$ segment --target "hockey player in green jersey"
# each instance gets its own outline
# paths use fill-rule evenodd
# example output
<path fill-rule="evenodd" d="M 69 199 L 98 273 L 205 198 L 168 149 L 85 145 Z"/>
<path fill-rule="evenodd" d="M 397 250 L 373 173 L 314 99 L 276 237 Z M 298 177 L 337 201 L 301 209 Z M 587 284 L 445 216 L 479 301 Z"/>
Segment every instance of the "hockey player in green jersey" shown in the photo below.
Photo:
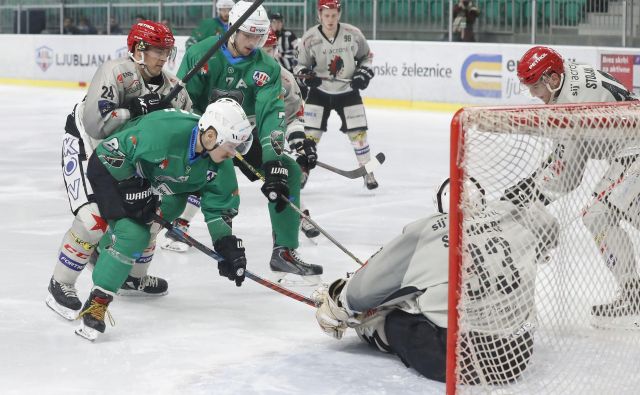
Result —
<path fill-rule="evenodd" d="M 274 237 L 274 247 L 270 262 L 271 269 L 279 279 L 288 274 L 301 275 L 308 283 L 317 283 L 322 272 L 322 266 L 305 263 L 296 253 L 300 217 L 281 196 L 286 197 L 299 207 L 300 201 L 301 169 L 295 161 L 285 155 L 278 154 L 272 145 L 273 135 L 278 136 L 279 146 L 284 147 L 285 125 L 285 108 L 281 90 L 280 65 L 272 58 L 258 49 L 266 42 L 270 22 L 265 9 L 261 5 L 238 29 L 222 47 L 186 85 L 196 111 L 201 111 L 210 102 L 222 97 L 231 97 L 239 102 L 255 126 L 255 132 L 260 144 L 255 144 L 245 158 L 253 167 L 264 172 L 265 182 L 261 190 L 270 201 L 269 209 Z M 188 49 L 178 72 L 178 77 L 184 77 L 216 42 L 218 38 L 210 37 Z M 252 6 L 251 2 L 239 1 L 231 11 L 229 19 L 231 27 Z M 315 147 L 306 144 L 299 153 L 308 157 L 315 154 Z M 258 178 L 241 163 L 235 162 L 245 175 L 252 181 Z"/>
<path fill-rule="evenodd" d="M 97 146 L 89 161 L 87 172 L 101 216 L 108 221 L 111 244 L 105 247 L 100 255 L 92 276 L 94 287 L 80 314 L 82 323 L 75 333 L 93 341 L 105 328 L 104 316 L 115 294 L 126 279 L 136 259 L 142 255 L 144 250 L 153 245 L 160 226 L 153 222 L 158 200 L 157 194 L 163 195 L 161 213 L 166 220 L 172 221 L 183 211 L 188 194 L 198 191 L 202 198 L 202 209 L 215 250 L 225 259 L 218 263 L 219 272 L 240 286 L 244 278 L 246 260 L 241 240 L 231 234 L 231 221 L 239 206 L 237 183 L 231 159 L 237 152 L 246 153 L 252 142 L 252 127 L 240 105 L 231 99 L 223 98 L 209 105 L 201 117 L 186 111 L 170 109 L 155 112 L 131 121 Z"/>
<path fill-rule="evenodd" d="M 209 37 L 221 35 L 225 33 L 228 29 L 229 21 L 229 15 L 230 11 L 234 5 L 234 0 L 217 0 L 215 4 L 217 16 L 214 18 L 206 18 L 202 20 L 196 28 L 192 31 L 191 35 L 187 40 L 185 44 L 186 49 L 188 49 L 193 45 Z"/>

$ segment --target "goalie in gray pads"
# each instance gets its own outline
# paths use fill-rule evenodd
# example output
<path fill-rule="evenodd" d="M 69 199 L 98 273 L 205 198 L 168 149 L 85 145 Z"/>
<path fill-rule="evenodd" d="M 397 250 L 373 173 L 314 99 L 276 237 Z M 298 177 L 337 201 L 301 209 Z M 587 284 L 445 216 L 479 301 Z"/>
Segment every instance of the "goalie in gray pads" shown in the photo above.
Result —
<path fill-rule="evenodd" d="M 448 214 L 442 213 L 418 220 L 406 226 L 402 234 L 388 243 L 349 279 L 338 279 L 327 288 L 320 288 L 315 295 L 319 302 L 316 317 L 323 331 L 339 340 L 348 328 L 354 328 L 359 337 L 381 351 L 395 354 L 408 366 L 412 367 L 429 379 L 445 382 L 445 374 L 448 304 L 448 265 L 449 233 Z M 487 254 L 474 273 L 470 273 L 462 288 L 474 295 L 473 301 L 465 306 L 469 314 L 476 318 L 461 334 L 460 347 L 478 351 L 483 344 L 489 342 L 497 347 L 483 352 L 484 357 L 474 363 L 463 363 L 462 380 L 469 384 L 482 382 L 505 383 L 516 380 L 527 367 L 533 350 L 533 338 L 536 326 L 534 294 L 536 264 L 546 256 L 547 251 L 555 246 L 558 227 L 556 219 L 547 212 L 541 203 L 520 209 L 509 202 L 497 201 L 467 220 L 466 229 L 474 225 L 483 231 L 471 232 L 465 243 L 482 245 L 498 237 L 507 245 L 516 244 L 520 247 L 512 250 L 503 246 L 506 253 L 512 254 L 513 263 L 505 268 L 501 254 Z M 501 286 L 509 284 L 508 288 L 482 286 L 494 280 Z M 491 325 L 500 319 L 501 326 Z"/>

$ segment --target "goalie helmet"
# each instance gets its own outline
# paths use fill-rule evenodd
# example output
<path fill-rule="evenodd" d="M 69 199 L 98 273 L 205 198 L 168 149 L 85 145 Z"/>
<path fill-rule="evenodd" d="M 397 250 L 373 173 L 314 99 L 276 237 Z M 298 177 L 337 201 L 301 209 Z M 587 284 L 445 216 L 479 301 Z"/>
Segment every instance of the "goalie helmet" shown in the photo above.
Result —
<path fill-rule="evenodd" d="M 339 12 L 341 9 L 341 5 L 340 0 L 319 0 L 318 3 L 318 11 L 322 11 L 324 9 L 337 9 Z"/>
<path fill-rule="evenodd" d="M 258 48 L 262 47 L 267 39 L 270 23 L 269 17 L 264 7 L 261 4 L 237 29 L 248 34 L 257 35 L 261 35 L 262 39 L 257 46 Z M 241 0 L 236 3 L 231 10 L 229 16 L 229 27 L 236 25 L 243 14 L 252 6 L 252 2 Z M 234 39 L 232 35 L 232 40 Z"/>
<path fill-rule="evenodd" d="M 127 46 L 130 53 L 133 54 L 136 48 L 141 51 L 146 50 L 148 46 L 152 46 L 163 49 L 170 49 L 174 48 L 175 40 L 171 30 L 163 24 L 148 20 L 145 20 L 135 23 L 131 28 L 127 38 Z"/>
<path fill-rule="evenodd" d="M 217 133 L 216 143 L 215 147 L 220 146 L 226 143 L 241 154 L 246 154 L 251 146 L 252 140 L 252 130 L 253 128 L 241 106 L 235 100 L 228 98 L 222 98 L 210 104 L 209 104 L 198 122 L 199 133 L 203 133 L 210 128 L 214 128 Z"/>
<path fill-rule="evenodd" d="M 471 209 L 474 214 L 481 211 L 486 207 L 485 191 L 479 182 L 473 177 L 469 177 L 465 179 L 463 194 L 461 198 L 461 206 L 467 209 Z M 446 214 L 449 212 L 450 204 L 450 179 L 446 178 L 436 190 L 433 197 L 433 202 L 437 211 L 442 214 Z"/>
<path fill-rule="evenodd" d="M 231 9 L 234 7 L 235 3 L 233 0 L 217 0 L 216 3 L 216 8 L 217 10 L 226 9 Z"/>
<path fill-rule="evenodd" d="M 560 54 L 551 48 L 543 46 L 535 46 L 527 51 L 520 60 L 517 67 L 517 74 L 520 82 L 526 85 L 531 85 L 537 82 L 544 76 L 554 72 L 562 76 L 564 72 L 563 60 Z"/>

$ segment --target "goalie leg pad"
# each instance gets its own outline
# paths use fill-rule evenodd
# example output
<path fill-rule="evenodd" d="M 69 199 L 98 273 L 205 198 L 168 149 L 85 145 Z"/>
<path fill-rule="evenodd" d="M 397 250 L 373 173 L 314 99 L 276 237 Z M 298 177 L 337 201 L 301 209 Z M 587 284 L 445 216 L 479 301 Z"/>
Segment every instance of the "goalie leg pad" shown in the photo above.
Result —
<path fill-rule="evenodd" d="M 422 314 L 412 314 L 399 310 L 395 310 L 386 317 L 384 328 L 390 348 L 408 367 L 412 367 L 426 378 L 445 383 L 446 371 L 446 347 L 447 329 L 439 327 L 433 323 Z"/>

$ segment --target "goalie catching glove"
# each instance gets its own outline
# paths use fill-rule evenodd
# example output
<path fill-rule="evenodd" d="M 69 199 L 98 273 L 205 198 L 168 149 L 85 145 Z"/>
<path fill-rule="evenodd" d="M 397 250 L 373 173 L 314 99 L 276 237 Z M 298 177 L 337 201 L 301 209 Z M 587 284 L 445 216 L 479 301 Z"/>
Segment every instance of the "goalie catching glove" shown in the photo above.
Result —
<path fill-rule="evenodd" d="M 316 167 L 317 159 L 317 152 L 316 143 L 313 139 L 307 138 L 304 132 L 296 131 L 291 133 L 288 139 L 289 147 L 299 155 L 296 159 L 296 161 L 303 169 L 310 170 Z"/>
<path fill-rule="evenodd" d="M 284 166 L 282 162 L 278 160 L 268 161 L 263 165 L 265 173 L 265 181 L 261 188 L 263 193 L 271 203 L 275 203 L 275 211 L 279 213 L 283 211 L 287 205 L 287 200 L 279 198 L 281 197 L 288 198 L 289 194 L 288 179 L 288 169 Z"/>
<path fill-rule="evenodd" d="M 367 88 L 371 79 L 375 76 L 373 70 L 365 66 L 359 66 L 355 71 L 353 75 L 351 84 L 351 88 L 355 90 L 363 90 Z"/>
<path fill-rule="evenodd" d="M 315 291 L 313 296 L 319 306 L 316 312 L 316 318 L 322 330 L 328 335 L 337 339 L 341 339 L 344 333 L 348 327 L 354 327 L 360 324 L 360 322 L 353 313 L 348 311 L 342 304 L 340 300 L 340 294 L 348 281 L 344 279 L 338 279 L 331 284 L 328 288 L 322 287 Z"/>
<path fill-rule="evenodd" d="M 217 240 L 214 244 L 214 248 L 224 259 L 218 262 L 218 267 L 220 276 L 225 277 L 232 281 L 235 281 L 236 286 L 240 287 L 245 278 L 246 262 L 245 249 L 243 246 L 242 240 L 232 235 L 227 235 Z"/>
<path fill-rule="evenodd" d="M 132 118 L 147 114 L 151 112 L 163 109 L 166 109 L 171 107 L 170 103 L 162 103 L 162 96 L 157 93 L 150 93 L 145 95 L 135 98 L 130 103 L 128 108 L 130 112 Z"/>

